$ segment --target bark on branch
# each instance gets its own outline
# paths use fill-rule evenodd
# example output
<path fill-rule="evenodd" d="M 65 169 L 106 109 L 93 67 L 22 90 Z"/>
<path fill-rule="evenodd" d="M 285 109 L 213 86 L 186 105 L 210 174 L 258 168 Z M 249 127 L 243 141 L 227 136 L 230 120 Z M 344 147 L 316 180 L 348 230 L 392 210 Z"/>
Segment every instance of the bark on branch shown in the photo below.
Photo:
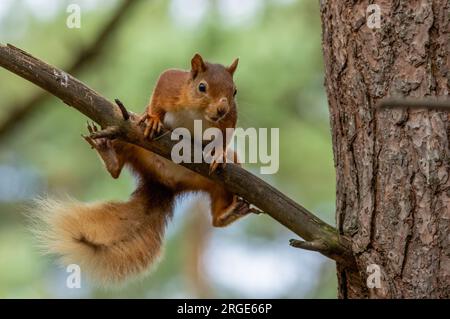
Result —
<path fill-rule="evenodd" d="M 149 141 L 143 137 L 143 128 L 138 125 L 138 116 L 125 110 L 124 106 L 119 101 L 117 106 L 67 73 L 48 64 L 13 46 L 0 44 L 0 65 L 12 72 L 37 85 L 59 98 L 68 105 L 73 107 L 97 123 L 104 129 L 103 134 L 111 134 L 127 142 L 135 144 L 169 159 L 171 158 L 171 150 L 176 141 L 172 141 L 168 133 L 153 141 Z M 194 164 L 183 163 L 182 165 L 202 175 L 224 184 L 228 190 L 239 195 L 252 204 L 263 210 L 263 211 L 311 244 L 294 245 L 300 247 L 318 251 L 324 255 L 350 267 L 354 265 L 354 259 L 349 246 L 349 240 L 344 237 L 339 237 L 335 228 L 329 225 L 264 181 L 240 167 L 231 163 L 221 170 L 209 175 L 209 167 L 208 163 Z M 129 116 L 128 120 L 123 118 Z"/>

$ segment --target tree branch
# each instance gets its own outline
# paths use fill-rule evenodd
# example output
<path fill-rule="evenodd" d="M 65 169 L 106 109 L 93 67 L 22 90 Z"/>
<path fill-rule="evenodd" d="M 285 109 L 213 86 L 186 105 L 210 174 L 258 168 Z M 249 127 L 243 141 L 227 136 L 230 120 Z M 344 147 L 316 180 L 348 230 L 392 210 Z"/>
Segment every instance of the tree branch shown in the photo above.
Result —
<path fill-rule="evenodd" d="M 130 116 L 127 110 L 123 104 L 120 100 L 116 98 L 115 101 L 115 102 L 121 111 L 122 112 L 122 116 L 125 121 L 129 119 Z"/>
<path fill-rule="evenodd" d="M 392 97 L 383 99 L 378 103 L 377 108 L 401 108 L 424 109 L 431 109 L 443 111 L 450 111 L 450 100 L 447 95 L 446 97 L 435 98 L 437 97 L 423 98 L 410 98 Z"/>
<path fill-rule="evenodd" d="M 293 239 L 290 240 L 290 245 L 297 248 L 301 248 L 307 250 L 320 252 L 328 250 L 326 244 L 319 240 L 309 241 L 305 241 Z"/>
<path fill-rule="evenodd" d="M 150 141 L 143 137 L 143 128 L 138 125 L 138 115 L 127 111 L 130 120 L 124 120 L 124 110 L 111 102 L 70 75 L 33 57 L 29 54 L 13 46 L 0 44 L 0 66 L 1 66 L 46 90 L 99 124 L 104 130 L 101 134 L 111 134 L 129 143 L 135 144 L 171 160 L 171 150 L 176 141 L 172 141 L 169 134 L 164 134 L 156 140 Z M 183 163 L 182 165 L 200 174 L 223 184 L 230 192 L 238 194 L 247 201 L 256 206 L 308 242 L 320 242 L 322 246 L 320 252 L 324 255 L 348 266 L 354 266 L 354 260 L 350 248 L 348 239 L 338 236 L 336 229 L 321 220 L 306 209 L 259 178 L 237 165 L 230 163 L 224 168 L 209 175 L 209 165 L 205 163 L 196 164 Z M 60 81 L 63 76 L 65 81 Z"/>
<path fill-rule="evenodd" d="M 67 69 L 67 73 L 74 74 L 78 73 L 81 71 L 98 57 L 102 53 L 112 34 L 117 30 L 124 20 L 123 18 L 130 9 L 140 1 L 137 0 L 124 0 L 122 4 L 118 7 L 112 16 L 97 35 L 93 42 L 87 47 L 80 51 L 78 55 Z M 28 100 L 17 105 L 13 105 L 6 108 L 10 114 L 0 123 L 0 139 L 7 137 L 9 133 L 13 131 L 17 125 L 32 115 L 35 109 L 51 96 L 44 91 L 40 91 L 32 95 Z"/>

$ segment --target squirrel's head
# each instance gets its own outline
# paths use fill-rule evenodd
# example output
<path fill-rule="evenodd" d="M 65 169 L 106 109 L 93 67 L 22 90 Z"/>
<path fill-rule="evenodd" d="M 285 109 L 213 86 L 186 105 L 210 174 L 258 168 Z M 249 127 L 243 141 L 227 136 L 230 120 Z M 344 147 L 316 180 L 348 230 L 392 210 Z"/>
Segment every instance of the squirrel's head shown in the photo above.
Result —
<path fill-rule="evenodd" d="M 233 76 L 238 64 L 238 59 L 235 59 L 231 65 L 227 67 L 219 64 L 213 64 L 205 61 L 197 52 L 191 60 L 191 95 L 198 105 L 204 112 L 205 119 L 211 122 L 217 122 L 227 115 L 230 110 L 235 106 L 235 98 L 237 90 L 233 80 Z"/>

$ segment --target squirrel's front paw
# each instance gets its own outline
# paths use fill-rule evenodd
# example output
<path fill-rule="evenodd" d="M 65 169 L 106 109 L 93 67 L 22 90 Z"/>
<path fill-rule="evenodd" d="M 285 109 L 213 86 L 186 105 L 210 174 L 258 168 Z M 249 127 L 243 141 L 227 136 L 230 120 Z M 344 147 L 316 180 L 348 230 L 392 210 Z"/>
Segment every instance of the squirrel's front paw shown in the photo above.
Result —
<path fill-rule="evenodd" d="M 105 151 L 112 147 L 111 145 L 111 141 L 107 138 L 97 138 L 95 139 L 90 136 L 86 136 L 82 135 L 83 138 L 90 144 L 91 148 L 95 149 L 101 152 L 101 151 Z M 90 134 L 92 134 L 99 131 L 97 127 L 94 123 L 89 123 L 88 121 L 87 126 L 88 130 Z"/>
<path fill-rule="evenodd" d="M 222 151 L 218 153 L 213 155 L 210 165 L 209 172 L 209 174 L 211 174 L 215 171 L 216 171 L 218 167 L 225 167 L 226 163 L 226 152 L 224 151 Z"/>
<path fill-rule="evenodd" d="M 147 138 L 153 139 L 155 137 L 160 133 L 163 128 L 164 127 L 160 117 L 151 115 L 146 113 L 140 120 L 139 123 L 145 122 L 146 128 L 145 126 L 144 136 Z"/>

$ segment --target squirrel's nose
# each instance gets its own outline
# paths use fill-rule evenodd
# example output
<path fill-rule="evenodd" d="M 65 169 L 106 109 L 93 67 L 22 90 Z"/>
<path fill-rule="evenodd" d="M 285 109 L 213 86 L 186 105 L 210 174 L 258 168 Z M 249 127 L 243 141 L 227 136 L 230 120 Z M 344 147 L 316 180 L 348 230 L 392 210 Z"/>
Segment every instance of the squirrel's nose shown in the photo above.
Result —
<path fill-rule="evenodd" d="M 228 103 L 228 99 L 226 97 L 222 97 L 219 101 L 219 103 L 223 104 L 227 104 Z"/>

